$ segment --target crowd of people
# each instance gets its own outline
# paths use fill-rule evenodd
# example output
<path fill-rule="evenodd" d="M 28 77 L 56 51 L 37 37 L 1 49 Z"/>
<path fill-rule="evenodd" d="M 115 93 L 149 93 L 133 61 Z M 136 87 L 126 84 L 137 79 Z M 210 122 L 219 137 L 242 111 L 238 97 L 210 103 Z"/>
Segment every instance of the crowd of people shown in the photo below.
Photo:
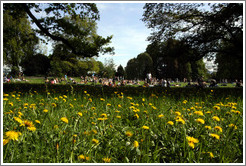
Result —
<path fill-rule="evenodd" d="M 59 77 L 54 77 L 50 79 L 46 76 L 44 79 L 45 84 L 62 84 L 60 83 L 67 84 L 89 84 L 105 86 L 117 87 L 118 86 L 138 86 L 151 87 L 158 86 L 162 87 L 181 86 L 181 82 L 186 83 L 186 87 L 199 87 L 203 88 L 206 87 L 218 87 L 218 82 L 214 79 L 212 79 L 208 81 L 204 81 L 204 78 L 202 77 L 192 82 L 192 81 L 188 80 L 185 78 L 181 81 L 177 78 L 174 80 L 170 79 L 158 79 L 154 77 L 153 78 L 151 73 L 147 73 L 146 78 L 143 80 L 135 79 L 131 80 L 125 79 L 125 78 L 121 76 L 110 78 L 102 78 L 97 76 L 93 74 L 90 76 L 82 76 L 81 75 L 80 80 L 69 77 L 65 73 L 64 77 L 58 78 Z M 24 72 L 20 72 L 17 78 L 13 78 L 13 76 L 8 74 L 8 75 L 3 73 L 3 82 L 9 83 L 10 82 L 23 81 L 27 81 L 24 76 Z M 231 82 L 231 83 L 235 83 L 235 87 L 240 87 L 244 86 L 242 80 L 235 80 L 235 82 Z M 225 79 L 223 80 L 221 82 L 225 84 L 221 84 L 220 86 L 227 86 L 228 81 Z"/>

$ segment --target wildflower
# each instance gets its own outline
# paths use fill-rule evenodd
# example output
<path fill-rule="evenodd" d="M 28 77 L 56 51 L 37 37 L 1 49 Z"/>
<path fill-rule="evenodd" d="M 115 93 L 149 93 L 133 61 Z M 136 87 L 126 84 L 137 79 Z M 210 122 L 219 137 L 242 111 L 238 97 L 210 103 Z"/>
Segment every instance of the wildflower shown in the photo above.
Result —
<path fill-rule="evenodd" d="M 119 103 L 118 106 L 120 109 L 122 107 Z"/>
<path fill-rule="evenodd" d="M 9 94 L 5 94 L 2 96 L 7 97 L 9 96 Z"/>
<path fill-rule="evenodd" d="M 187 100 L 185 100 L 181 103 L 186 104 L 187 102 Z"/>
<path fill-rule="evenodd" d="M 202 119 L 198 118 L 197 120 L 196 118 L 196 122 L 203 124 L 206 122 Z"/>
<path fill-rule="evenodd" d="M 85 160 L 85 156 L 83 155 L 79 155 L 78 158 L 84 160 Z"/>
<path fill-rule="evenodd" d="M 66 123 L 68 124 L 68 119 L 66 117 L 62 117 L 61 120 Z"/>
<path fill-rule="evenodd" d="M 161 114 L 157 116 L 159 117 L 157 118 L 160 118 L 165 117 L 163 116 L 165 115 Z"/>
<path fill-rule="evenodd" d="M 122 116 L 117 116 L 115 117 L 120 119 L 121 117 Z"/>
<path fill-rule="evenodd" d="M 104 98 L 100 98 L 101 101 L 105 101 L 105 99 Z"/>
<path fill-rule="evenodd" d="M 237 128 L 237 126 L 233 124 L 230 124 L 229 127 L 234 127 L 235 131 Z"/>
<path fill-rule="evenodd" d="M 49 111 L 46 109 L 44 109 L 43 112 L 47 113 Z"/>
<path fill-rule="evenodd" d="M 107 106 L 111 106 L 111 104 L 109 103 L 107 103 Z"/>
<path fill-rule="evenodd" d="M 39 120 L 35 120 L 36 123 L 40 124 L 40 121 Z"/>
<path fill-rule="evenodd" d="M 174 124 L 173 121 L 169 121 L 166 123 L 172 126 Z"/>
<path fill-rule="evenodd" d="M 204 115 L 202 111 L 195 111 L 194 114 L 202 116 L 204 116 Z"/>
<path fill-rule="evenodd" d="M 6 145 L 9 141 L 9 139 L 3 139 L 3 145 Z"/>
<path fill-rule="evenodd" d="M 92 129 L 90 133 L 95 134 L 97 134 L 97 132 L 94 128 L 93 131 Z"/>
<path fill-rule="evenodd" d="M 217 110 L 220 110 L 220 108 L 221 107 L 217 106 L 212 107 Z"/>
<path fill-rule="evenodd" d="M 150 128 L 148 126 L 144 126 L 141 128 L 148 130 Z"/>
<path fill-rule="evenodd" d="M 145 98 L 142 98 L 143 103 L 145 100 Z"/>
<path fill-rule="evenodd" d="M 121 112 L 117 110 L 117 111 L 114 112 L 119 113 Z"/>
<path fill-rule="evenodd" d="M 139 115 L 137 114 L 135 114 L 134 117 L 137 117 L 135 118 L 139 119 Z"/>
<path fill-rule="evenodd" d="M 82 113 L 80 112 L 79 112 L 76 114 L 82 117 Z"/>
<path fill-rule="evenodd" d="M 220 132 L 222 132 L 222 128 L 219 126 L 215 126 L 214 129 Z"/>
<path fill-rule="evenodd" d="M 102 115 L 101 113 L 101 117 L 107 118 L 107 114 L 103 113 Z"/>
<path fill-rule="evenodd" d="M 58 98 L 56 97 L 53 99 L 58 101 Z"/>
<path fill-rule="evenodd" d="M 205 126 L 206 129 L 211 130 L 211 126 Z"/>
<path fill-rule="evenodd" d="M 91 122 L 92 125 L 96 125 L 96 123 L 95 122 Z"/>
<path fill-rule="evenodd" d="M 32 126 L 33 127 L 28 127 L 26 128 L 30 131 L 34 131 L 32 132 L 36 131 L 36 127 Z"/>
<path fill-rule="evenodd" d="M 90 159 L 89 155 L 88 157 L 87 155 L 86 160 L 89 161 Z"/>
<path fill-rule="evenodd" d="M 103 118 L 99 118 L 96 120 L 103 121 L 109 119 L 105 117 Z"/>
<path fill-rule="evenodd" d="M 214 133 L 208 135 L 210 136 L 217 139 L 218 141 L 220 138 L 220 136 L 216 134 L 212 134 Z"/>
<path fill-rule="evenodd" d="M 138 141 L 134 141 L 133 145 L 135 148 L 139 147 L 139 145 Z"/>
<path fill-rule="evenodd" d="M 6 137 L 6 139 L 11 140 L 18 141 L 18 137 L 22 134 L 19 132 L 13 131 L 9 131 L 5 133 Z"/>
<path fill-rule="evenodd" d="M 54 129 L 58 129 L 58 125 L 54 125 Z"/>
<path fill-rule="evenodd" d="M 84 91 L 85 95 L 87 92 L 88 91 Z"/>
<path fill-rule="evenodd" d="M 132 132 L 128 131 L 126 131 L 125 135 L 129 137 L 130 137 L 134 134 Z"/>
<path fill-rule="evenodd" d="M 32 127 L 34 127 L 33 122 L 28 120 L 24 120 L 24 122 L 25 126 Z"/>
<path fill-rule="evenodd" d="M 185 121 L 180 117 L 179 116 L 176 120 L 176 122 L 180 123 L 185 124 Z"/>
<path fill-rule="evenodd" d="M 106 163 L 110 163 L 111 162 L 111 158 L 105 157 L 107 158 L 102 158 L 102 160 Z"/>
<path fill-rule="evenodd" d="M 218 116 L 215 116 L 211 118 L 216 121 L 220 121 L 220 118 Z"/>
<path fill-rule="evenodd" d="M 211 156 L 209 157 L 214 158 L 214 156 L 212 152 L 206 152 Z"/>
<path fill-rule="evenodd" d="M 72 108 L 74 108 L 73 104 L 70 103 L 69 106 Z"/>
<path fill-rule="evenodd" d="M 23 121 L 18 117 L 14 117 L 14 120 L 21 124 L 23 124 Z"/>
<path fill-rule="evenodd" d="M 92 139 L 92 141 L 94 144 L 98 144 L 100 142 L 96 139 Z"/>
<path fill-rule="evenodd" d="M 11 102 L 7 104 L 11 105 L 9 106 L 13 106 L 13 102 Z"/>
<path fill-rule="evenodd" d="M 55 104 L 57 103 L 55 103 L 50 104 L 54 107 L 58 106 Z"/>
<path fill-rule="evenodd" d="M 177 111 L 174 113 L 178 116 L 182 115 L 181 114 L 181 113 Z"/>
<path fill-rule="evenodd" d="M 87 99 L 90 101 L 88 102 L 92 102 L 92 99 L 91 98 Z"/>
<path fill-rule="evenodd" d="M 211 111 L 207 111 L 206 114 L 211 114 Z"/>
<path fill-rule="evenodd" d="M 9 99 L 7 98 L 3 98 L 4 101 L 7 101 Z"/>
<path fill-rule="evenodd" d="M 196 140 L 196 138 L 187 136 L 186 138 L 188 141 L 189 146 L 193 148 L 194 150 L 195 144 L 193 143 L 198 143 L 199 142 L 197 138 Z"/>
<path fill-rule="evenodd" d="M 126 97 L 130 100 L 132 100 L 132 97 Z"/>

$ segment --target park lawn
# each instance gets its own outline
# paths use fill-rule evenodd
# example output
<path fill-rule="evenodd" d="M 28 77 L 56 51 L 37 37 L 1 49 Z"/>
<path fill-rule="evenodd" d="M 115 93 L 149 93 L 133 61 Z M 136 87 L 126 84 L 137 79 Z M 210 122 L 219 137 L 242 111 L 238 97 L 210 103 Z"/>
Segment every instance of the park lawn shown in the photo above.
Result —
<path fill-rule="evenodd" d="M 4 86 L 3 103 L 3 131 L 4 135 L 3 163 L 103 163 L 107 162 L 116 163 L 194 163 L 243 163 L 243 112 L 242 89 L 215 89 L 161 88 L 136 88 L 132 87 L 118 88 L 101 88 L 90 86 L 80 86 L 84 90 L 75 85 L 58 85 L 50 86 L 26 84 L 14 85 L 9 84 Z M 23 90 L 16 88 L 21 86 Z M 237 90 L 242 93 L 233 92 Z"/>

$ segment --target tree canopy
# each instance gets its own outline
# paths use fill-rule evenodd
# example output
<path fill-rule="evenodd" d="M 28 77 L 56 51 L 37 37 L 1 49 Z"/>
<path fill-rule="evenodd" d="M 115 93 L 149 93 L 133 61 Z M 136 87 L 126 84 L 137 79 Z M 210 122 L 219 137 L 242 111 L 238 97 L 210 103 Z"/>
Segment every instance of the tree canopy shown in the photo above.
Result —
<path fill-rule="evenodd" d="M 243 3 L 210 3 L 206 4 L 202 3 L 147 3 L 144 7 L 144 12 L 142 20 L 146 23 L 147 27 L 153 30 L 152 34 L 148 38 L 152 43 L 157 42 L 162 42 L 166 41 L 170 38 L 177 39 L 183 42 L 197 52 L 189 58 L 197 61 L 204 57 L 216 59 L 216 55 L 224 56 L 225 58 L 229 56 L 242 63 L 240 64 L 233 64 L 239 66 L 238 70 L 243 70 Z M 240 75 L 241 79 L 244 76 Z"/>

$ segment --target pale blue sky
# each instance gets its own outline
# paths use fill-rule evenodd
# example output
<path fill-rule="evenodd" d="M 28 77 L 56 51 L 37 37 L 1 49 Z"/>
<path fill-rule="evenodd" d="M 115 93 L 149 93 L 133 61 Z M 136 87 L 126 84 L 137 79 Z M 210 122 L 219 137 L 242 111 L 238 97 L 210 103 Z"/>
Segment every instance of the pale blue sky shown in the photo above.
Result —
<path fill-rule="evenodd" d="M 145 51 L 148 44 L 147 38 L 150 34 L 151 31 L 145 25 L 140 19 L 142 18 L 143 10 L 144 3 L 96 3 L 100 13 L 100 20 L 98 23 L 98 34 L 104 37 L 108 36 L 113 35 L 112 43 L 109 45 L 115 47 L 115 55 L 105 54 L 107 55 L 102 55 L 97 59 L 103 62 L 105 58 L 112 58 L 117 66 L 121 64 L 124 68 L 130 59 L 135 57 L 139 54 Z"/>

